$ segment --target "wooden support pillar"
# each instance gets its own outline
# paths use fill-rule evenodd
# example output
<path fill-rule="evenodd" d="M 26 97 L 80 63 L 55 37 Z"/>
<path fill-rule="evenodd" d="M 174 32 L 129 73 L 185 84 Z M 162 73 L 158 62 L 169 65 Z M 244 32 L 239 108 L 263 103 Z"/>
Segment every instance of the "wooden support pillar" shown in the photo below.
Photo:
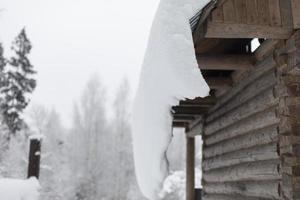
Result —
<path fill-rule="evenodd" d="M 193 137 L 186 137 L 186 200 L 195 200 L 195 138 Z"/>
<path fill-rule="evenodd" d="M 28 173 L 27 178 L 34 177 L 39 178 L 40 164 L 41 145 L 41 139 L 39 138 L 32 138 L 31 140 L 30 138 L 30 143 L 29 158 L 28 169 Z"/>

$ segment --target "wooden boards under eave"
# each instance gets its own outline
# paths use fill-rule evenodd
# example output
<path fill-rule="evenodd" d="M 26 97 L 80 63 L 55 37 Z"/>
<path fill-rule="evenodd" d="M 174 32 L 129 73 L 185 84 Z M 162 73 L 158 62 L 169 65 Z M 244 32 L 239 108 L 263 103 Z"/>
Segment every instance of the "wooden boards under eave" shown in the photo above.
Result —
<path fill-rule="evenodd" d="M 295 27 L 300 26 L 299 11 L 298 7 L 300 7 L 299 0 L 227 0 L 212 11 L 211 15 L 206 22 L 202 24 L 205 33 L 201 35 L 206 38 L 259 38 L 282 39 L 286 39 L 291 36 L 293 29 L 293 19 L 299 19 L 298 22 L 294 20 Z M 292 9 L 294 11 L 292 17 Z"/>
<path fill-rule="evenodd" d="M 295 29 L 299 29 L 300 27 L 300 0 L 293 0 L 291 1 L 292 3 L 292 7 L 293 21 L 294 27 Z"/>

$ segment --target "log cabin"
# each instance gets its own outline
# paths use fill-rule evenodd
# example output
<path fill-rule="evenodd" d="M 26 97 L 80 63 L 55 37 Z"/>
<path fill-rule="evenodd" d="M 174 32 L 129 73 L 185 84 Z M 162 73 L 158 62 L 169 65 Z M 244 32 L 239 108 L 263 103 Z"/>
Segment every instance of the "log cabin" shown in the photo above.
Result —
<path fill-rule="evenodd" d="M 300 199 L 300 29 L 300 0 L 213 0 L 200 12 L 190 20 L 193 36 L 196 57 L 201 71 L 211 90 L 209 97 L 180 101 L 179 105 L 172 107 L 173 121 L 173 127 L 185 128 L 187 143 L 186 171 L 187 175 L 186 200 L 193 200 L 197 197 L 194 186 L 195 144 L 194 136 L 201 135 L 203 140 L 202 176 L 202 200 L 268 200 L 272 199 L 291 200 Z M 254 47 L 255 41 L 260 44 Z"/>

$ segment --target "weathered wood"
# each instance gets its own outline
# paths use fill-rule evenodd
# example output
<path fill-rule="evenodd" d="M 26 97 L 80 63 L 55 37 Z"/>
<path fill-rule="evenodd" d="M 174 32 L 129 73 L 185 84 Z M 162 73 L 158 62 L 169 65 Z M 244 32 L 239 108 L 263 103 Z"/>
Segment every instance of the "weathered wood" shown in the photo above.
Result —
<path fill-rule="evenodd" d="M 277 117 L 275 112 L 275 108 L 271 108 L 273 109 L 270 109 L 255 115 L 253 115 L 238 122 L 213 134 L 213 135 L 206 136 L 205 139 L 204 144 L 207 145 L 215 144 L 215 143 L 228 139 L 230 139 L 239 135 L 242 135 L 247 133 L 253 131 L 279 123 L 279 119 Z M 205 131 L 204 134 L 205 136 Z"/>
<path fill-rule="evenodd" d="M 291 0 L 279 0 L 280 2 L 280 9 L 282 21 L 282 25 L 285 27 L 289 27 L 293 28 L 292 10 L 291 4 Z"/>
<path fill-rule="evenodd" d="M 186 137 L 186 200 L 194 200 L 195 198 L 195 138 L 191 137 Z"/>
<path fill-rule="evenodd" d="M 203 176 L 204 181 L 209 182 L 218 182 L 241 181 L 246 181 L 272 180 L 276 180 L 280 179 L 279 166 L 280 161 L 276 159 L 276 160 L 261 161 L 248 163 L 245 163 L 220 169 L 212 170 L 204 173 Z"/>
<path fill-rule="evenodd" d="M 270 12 L 269 7 L 269 0 L 258 0 L 257 2 L 258 16 L 258 20 L 259 24 L 264 25 L 270 25 L 270 15 L 269 10 Z"/>
<path fill-rule="evenodd" d="M 193 106 L 175 106 L 173 107 L 172 108 L 172 112 L 175 114 L 193 115 L 198 115 L 205 114 L 208 110 L 208 108 L 207 107 L 195 106 L 197 107 Z"/>
<path fill-rule="evenodd" d="M 271 69 L 271 71 L 266 73 L 262 76 L 257 79 L 251 84 L 241 90 L 236 94 L 231 96 L 230 95 L 236 92 L 236 90 L 235 89 L 245 82 L 241 82 L 235 87 L 233 87 L 233 89 L 227 93 L 226 93 L 224 97 L 220 99 L 216 106 L 220 103 L 216 110 L 214 105 L 210 111 L 209 110 L 210 115 L 206 118 L 206 122 L 208 123 L 217 119 L 222 116 L 226 113 L 238 107 L 244 103 L 257 96 L 266 90 L 272 90 L 276 83 L 275 73 Z M 230 99 L 222 104 L 220 102 L 229 96 L 231 97 Z"/>
<path fill-rule="evenodd" d="M 224 22 L 228 22 L 229 23 L 234 22 L 236 21 L 236 17 L 235 8 L 234 1 L 232 0 L 227 0 L 223 5 L 223 12 L 224 18 Z"/>
<path fill-rule="evenodd" d="M 203 131 L 203 126 L 204 120 L 202 116 L 200 117 L 198 118 L 200 119 L 198 119 L 196 124 L 192 124 L 189 126 L 189 130 L 186 133 L 188 137 L 193 137 L 198 135 L 202 135 Z"/>
<path fill-rule="evenodd" d="M 276 181 L 256 181 L 240 182 L 236 182 L 230 183 L 232 182 L 222 183 L 206 183 L 204 188 L 204 192 L 207 194 L 214 194 L 241 195 L 251 197 L 258 197 L 262 198 L 278 199 L 280 198 L 279 193 L 280 182 L 275 180 Z"/>
<path fill-rule="evenodd" d="M 216 9 L 212 11 L 212 20 L 216 22 L 223 22 L 224 20 L 223 9 L 221 8 L 216 8 Z"/>
<path fill-rule="evenodd" d="M 245 23 L 246 25 L 247 21 L 247 12 L 246 1 L 244 0 L 235 0 L 236 14 L 236 21 L 239 23 Z"/>
<path fill-rule="evenodd" d="M 228 153 L 230 152 L 237 151 L 243 149 L 249 148 L 254 146 L 267 144 L 269 143 L 278 141 L 278 133 L 276 124 L 271 126 L 257 130 L 251 131 L 249 133 L 227 140 L 224 141 L 211 146 L 206 146 L 203 150 L 203 155 L 206 159 L 207 158 Z"/>
<path fill-rule="evenodd" d="M 205 80 L 208 85 L 209 85 L 210 89 L 217 89 L 226 90 L 231 88 L 233 83 L 232 84 L 232 80 L 230 78 L 220 77 L 205 77 Z"/>
<path fill-rule="evenodd" d="M 247 23 L 250 24 L 257 24 L 258 20 L 257 4 L 257 0 L 246 0 L 247 14 Z"/>
<path fill-rule="evenodd" d="M 210 70 L 236 70 L 249 69 L 253 68 L 254 64 L 254 61 L 253 56 L 249 55 L 205 55 L 201 54 L 203 55 L 197 55 L 197 59 L 200 69 L 203 70 L 207 69 Z"/>
<path fill-rule="evenodd" d="M 281 23 L 281 18 L 280 7 L 279 0 L 269 0 L 270 20 L 270 24 L 273 26 L 279 26 L 283 23 Z"/>
<path fill-rule="evenodd" d="M 299 29 L 300 27 L 300 1 L 298 0 L 291 0 L 292 4 L 292 9 L 293 21 L 294 27 L 295 29 Z"/>
<path fill-rule="evenodd" d="M 228 167 L 239 164 L 243 163 L 259 161 L 267 160 L 272 159 L 279 159 L 278 148 L 278 147 L 277 143 L 272 143 L 260 146 L 259 147 L 260 144 L 256 144 L 259 145 L 247 149 L 244 149 L 232 152 L 218 156 L 209 158 L 205 158 L 202 165 L 203 167 L 203 171 L 207 171 L 220 168 Z"/>
<path fill-rule="evenodd" d="M 293 29 L 289 27 L 268 26 L 264 25 L 250 24 L 225 23 L 217 23 L 209 21 L 204 25 L 203 33 L 203 37 L 208 38 L 255 38 L 278 39 L 287 39 L 292 35 Z M 252 1 L 254 0 L 249 0 Z"/>
<path fill-rule="evenodd" d="M 209 135 L 228 126 L 237 122 L 238 121 L 248 117 L 262 111 L 279 103 L 278 99 L 275 99 L 273 92 L 273 88 L 269 88 L 269 89 L 260 93 L 256 96 L 250 99 L 241 105 L 232 110 L 231 110 L 227 112 L 217 120 L 206 124 L 205 128 L 204 130 L 206 135 Z"/>
<path fill-rule="evenodd" d="M 278 43 L 280 41 L 272 39 L 267 39 L 269 40 L 266 40 L 258 47 L 254 53 L 254 55 L 257 61 L 261 61 L 271 54 L 273 53 L 275 47 Z"/>
<path fill-rule="evenodd" d="M 272 70 L 276 65 L 276 63 L 273 58 L 273 56 L 271 56 L 266 59 L 255 66 L 255 68 L 248 77 L 247 77 L 241 82 L 236 86 L 232 88 L 232 90 L 219 100 L 216 104 L 210 111 L 210 113 L 214 112 L 221 107 L 222 106 L 223 108 L 225 104 L 227 105 L 231 102 L 234 97 L 243 91 L 243 92 L 247 93 L 247 90 L 252 90 L 253 84 L 251 87 L 251 83 L 253 83 L 257 84 L 255 91 L 259 90 L 260 91 L 269 87 L 270 85 L 266 87 L 264 87 L 263 80 L 260 79 L 260 77 Z M 215 112 L 214 114 L 210 114 L 210 115 L 207 119 L 208 122 L 215 119 L 216 117 L 220 116 L 220 113 L 215 114 Z M 230 109 L 232 109 L 232 107 L 236 107 L 233 104 Z M 244 96 L 248 96 L 250 95 L 246 95 Z"/>
<path fill-rule="evenodd" d="M 41 140 L 39 139 L 30 139 L 30 147 L 29 154 L 28 171 L 27 176 L 28 178 L 33 177 L 39 178 L 40 167 L 40 163 L 41 147 Z"/>
<path fill-rule="evenodd" d="M 249 197 L 238 195 L 234 195 L 218 194 L 208 194 L 203 196 L 203 200 L 270 200 L 269 198 L 255 197 Z"/>

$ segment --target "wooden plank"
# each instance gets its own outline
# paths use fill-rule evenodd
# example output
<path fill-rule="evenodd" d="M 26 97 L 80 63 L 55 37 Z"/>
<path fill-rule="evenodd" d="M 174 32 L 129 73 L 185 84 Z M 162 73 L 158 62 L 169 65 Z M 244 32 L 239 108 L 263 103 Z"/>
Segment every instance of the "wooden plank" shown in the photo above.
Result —
<path fill-rule="evenodd" d="M 213 9 L 211 16 L 212 14 L 212 21 L 217 22 L 224 22 L 224 18 L 222 6 L 221 8 L 219 7 L 217 8 L 214 10 Z"/>
<path fill-rule="evenodd" d="M 247 23 L 247 13 L 246 0 L 235 0 L 236 14 L 236 21 L 239 23 Z"/>
<path fill-rule="evenodd" d="M 279 0 L 269 0 L 270 20 L 270 24 L 273 26 L 280 26 L 282 24 L 281 20 L 281 16 Z"/>
<path fill-rule="evenodd" d="M 231 23 L 235 22 L 236 20 L 236 16 L 235 9 L 234 0 L 230 0 L 226 1 L 223 5 L 223 8 L 224 22 Z"/>
<path fill-rule="evenodd" d="M 274 62 L 273 56 L 269 56 L 269 57 L 256 65 L 255 69 L 252 70 L 251 75 L 247 77 L 239 84 L 232 88 L 232 90 L 228 93 L 216 103 L 216 105 L 210 110 L 210 114 L 207 119 L 208 122 L 213 120 L 224 113 L 238 105 L 240 105 L 241 101 L 239 101 L 236 106 L 235 102 L 233 106 L 232 103 L 232 99 L 234 99 L 236 95 L 237 95 L 242 92 L 244 92 L 248 90 L 252 90 L 254 94 L 253 97 L 257 93 L 258 89 L 262 89 L 258 91 L 261 91 L 273 85 L 274 84 L 268 85 L 268 81 L 266 84 L 269 86 L 265 87 L 263 86 L 266 86 L 262 84 L 264 80 L 261 80 L 261 77 L 272 71 L 276 65 L 275 60 Z M 228 108 L 224 110 L 226 111 L 217 111 L 221 106 L 224 107 L 225 103 Z M 260 86 L 253 89 L 250 88 L 254 86 L 257 84 Z M 256 83 L 254 84 L 254 85 L 251 83 Z M 244 96 L 248 96 L 250 95 L 246 95 Z"/>
<path fill-rule="evenodd" d="M 270 19 L 269 0 L 259 0 L 257 1 L 258 15 L 258 20 L 259 24 L 264 25 L 270 25 Z"/>
<path fill-rule="evenodd" d="M 279 170 L 280 161 L 276 159 L 276 160 L 261 161 L 248 163 L 245 163 L 220 169 L 212 170 L 204 173 L 203 176 L 203 180 L 207 182 L 216 182 L 243 181 L 247 181 L 272 180 L 276 180 L 280 179 L 280 175 Z"/>
<path fill-rule="evenodd" d="M 257 24 L 258 22 L 258 13 L 257 4 L 257 0 L 246 0 L 247 16 L 247 23 L 250 24 Z M 260 1 L 262 0 L 258 0 Z"/>
<path fill-rule="evenodd" d="M 218 120 L 207 123 L 204 129 L 206 135 L 208 135 L 212 134 L 233 124 L 243 119 L 255 114 L 263 111 L 270 107 L 274 106 L 279 104 L 279 100 L 274 98 L 273 88 L 269 88 L 269 89 L 263 91 L 263 92 L 252 98 L 247 101 L 239 106 L 227 112 L 219 118 L 218 119 Z"/>
<path fill-rule="evenodd" d="M 275 108 L 273 108 L 255 115 L 251 116 L 240 121 L 211 135 L 205 137 L 204 145 L 211 145 L 222 141 L 231 139 L 238 136 L 257 130 L 273 125 L 277 124 L 279 123 L 279 119 L 277 117 L 275 112 Z M 205 131 L 204 134 L 205 136 Z"/>
<path fill-rule="evenodd" d="M 255 38 L 278 39 L 288 39 L 291 35 L 293 31 L 293 29 L 288 27 L 275 27 L 263 25 L 258 25 L 254 24 L 250 25 L 246 24 L 224 23 L 215 23 L 210 21 L 206 23 L 204 28 L 203 37 L 208 38 Z"/>
<path fill-rule="evenodd" d="M 199 54 L 201 55 L 197 55 L 197 59 L 199 66 L 201 70 L 237 70 L 250 69 L 254 67 L 254 60 L 252 56 L 250 55 L 211 55 Z"/>
<path fill-rule="evenodd" d="M 277 143 L 271 143 L 266 145 L 260 146 L 255 146 L 250 148 L 232 152 L 223 155 L 210 158 L 205 158 L 202 165 L 203 167 L 203 171 L 207 171 L 220 168 L 228 167 L 242 163 L 246 163 L 250 162 L 261 161 L 271 159 L 279 159 L 278 150 L 277 146 L 278 147 Z"/>
<path fill-rule="evenodd" d="M 195 200 L 195 138 L 193 137 L 186 137 L 186 200 Z"/>
<path fill-rule="evenodd" d="M 292 9 L 293 21 L 294 27 L 295 29 L 299 29 L 300 27 L 300 0 L 291 0 L 292 5 Z"/>
<path fill-rule="evenodd" d="M 282 21 L 282 26 L 286 27 L 290 27 L 293 28 L 293 21 L 292 17 L 293 19 L 292 13 L 291 0 L 280 0 L 280 9 Z"/>
<path fill-rule="evenodd" d="M 279 199 L 280 197 L 279 191 L 278 189 L 280 185 L 280 182 L 276 180 L 275 181 L 271 181 L 265 180 L 267 181 L 256 181 L 240 182 L 236 182 L 230 183 L 232 182 L 220 183 L 206 183 L 204 188 L 204 192 L 207 194 L 216 194 L 239 195 L 251 197 L 267 198 L 274 199 Z"/>

